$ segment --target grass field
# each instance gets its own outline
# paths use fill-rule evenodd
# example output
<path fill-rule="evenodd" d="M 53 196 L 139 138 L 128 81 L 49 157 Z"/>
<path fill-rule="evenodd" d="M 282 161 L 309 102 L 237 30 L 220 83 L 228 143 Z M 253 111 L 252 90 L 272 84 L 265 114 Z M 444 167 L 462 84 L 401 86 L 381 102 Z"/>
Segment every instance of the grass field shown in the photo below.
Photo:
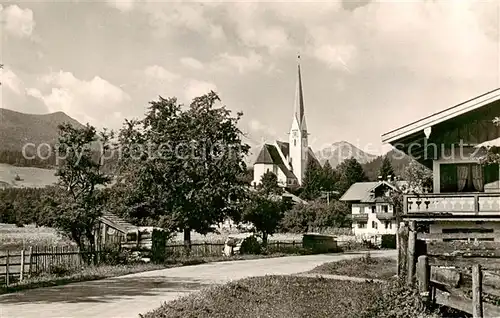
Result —
<path fill-rule="evenodd" d="M 0 224 L 0 253 L 4 252 L 7 250 L 13 250 L 17 251 L 30 246 L 47 246 L 66 245 L 70 244 L 70 241 L 66 239 L 55 230 L 55 229 L 47 227 L 36 227 L 33 225 L 28 225 L 24 227 L 17 227 L 12 224 Z"/>
<path fill-rule="evenodd" d="M 228 318 L 287 317 L 291 318 L 312 317 L 364 318 L 373 317 L 405 318 L 440 317 L 437 315 L 424 313 L 423 308 L 416 294 L 392 283 L 386 283 L 341 281 L 329 279 L 291 276 L 265 276 L 249 278 L 210 288 L 163 305 L 159 308 L 142 316 L 144 318 L 153 318 L 168 317 L 172 318 L 191 317 L 207 318 L 212 317 Z M 394 295 L 403 295 L 398 297 Z"/>
<path fill-rule="evenodd" d="M 6 164 L 0 164 L 0 183 L 4 182 L 8 184 L 13 187 L 44 187 L 52 184 L 56 182 L 57 178 L 54 174 L 55 170 L 48 169 L 44 169 L 28 167 L 18 167 Z M 18 174 L 21 180 L 17 181 L 15 179 Z"/>
<path fill-rule="evenodd" d="M 397 261 L 392 258 L 377 258 L 366 256 L 365 257 L 340 261 L 336 262 L 326 263 L 319 266 L 310 271 L 311 273 L 322 274 L 344 275 L 346 276 L 367 278 L 374 279 L 389 279 L 393 277 L 397 274 Z"/>

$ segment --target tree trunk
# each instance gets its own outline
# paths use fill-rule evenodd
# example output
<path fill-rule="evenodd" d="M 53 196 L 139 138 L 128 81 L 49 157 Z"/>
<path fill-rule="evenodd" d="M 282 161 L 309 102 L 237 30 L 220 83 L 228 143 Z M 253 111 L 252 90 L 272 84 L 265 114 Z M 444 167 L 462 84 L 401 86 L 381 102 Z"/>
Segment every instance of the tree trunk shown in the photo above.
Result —
<path fill-rule="evenodd" d="M 191 251 L 191 229 L 187 228 L 185 228 L 184 231 L 184 247 L 186 255 L 187 256 L 189 256 Z"/>
<path fill-rule="evenodd" d="M 262 235 L 262 245 L 264 248 L 267 247 L 268 239 L 268 234 L 265 232 L 263 232 Z"/>

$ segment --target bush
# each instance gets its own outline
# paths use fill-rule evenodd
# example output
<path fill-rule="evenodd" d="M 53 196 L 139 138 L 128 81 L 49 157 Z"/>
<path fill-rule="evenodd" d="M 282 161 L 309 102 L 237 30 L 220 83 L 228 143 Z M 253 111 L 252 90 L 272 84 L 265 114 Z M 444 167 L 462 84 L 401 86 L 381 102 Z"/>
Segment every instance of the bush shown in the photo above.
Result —
<path fill-rule="evenodd" d="M 240 253 L 243 254 L 261 254 L 262 252 L 262 247 L 261 245 L 255 236 L 249 236 L 243 240 L 240 249 Z"/>
<path fill-rule="evenodd" d="M 49 268 L 49 274 L 55 275 L 58 276 L 65 276 L 70 274 L 71 272 L 68 268 L 63 266 L 64 265 L 51 265 Z"/>

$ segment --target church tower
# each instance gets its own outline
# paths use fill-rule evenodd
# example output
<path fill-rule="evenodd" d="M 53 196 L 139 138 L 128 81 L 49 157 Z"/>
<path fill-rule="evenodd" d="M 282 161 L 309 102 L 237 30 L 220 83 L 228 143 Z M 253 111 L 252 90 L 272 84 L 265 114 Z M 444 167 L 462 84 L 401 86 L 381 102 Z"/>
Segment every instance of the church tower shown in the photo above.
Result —
<path fill-rule="evenodd" d="M 298 179 L 298 183 L 302 185 L 305 174 L 308 156 L 308 135 L 304 109 L 304 101 L 301 75 L 300 60 L 300 54 L 298 57 L 298 75 L 295 96 L 294 114 L 289 136 L 289 158 L 292 171 Z"/>

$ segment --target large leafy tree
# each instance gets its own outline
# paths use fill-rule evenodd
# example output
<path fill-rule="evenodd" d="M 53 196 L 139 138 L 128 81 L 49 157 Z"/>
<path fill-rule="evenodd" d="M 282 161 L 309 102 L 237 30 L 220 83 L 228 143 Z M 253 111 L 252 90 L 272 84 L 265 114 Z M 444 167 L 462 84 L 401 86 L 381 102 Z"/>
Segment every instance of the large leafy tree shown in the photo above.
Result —
<path fill-rule="evenodd" d="M 99 133 L 94 127 L 87 125 L 82 128 L 74 128 L 69 124 L 59 125 L 60 133 L 58 144 L 58 153 L 64 159 L 58 168 L 56 174 L 60 178 L 58 183 L 43 200 L 47 218 L 51 219 L 52 225 L 71 238 L 82 250 L 87 251 L 92 255 L 95 251 L 95 227 L 103 211 L 105 199 L 102 188 L 110 182 L 111 178 L 102 171 L 103 162 L 102 158 L 109 149 L 112 134 L 105 130 Z M 95 148 L 96 143 L 100 143 L 102 151 L 96 155 Z"/>
<path fill-rule="evenodd" d="M 352 184 L 359 182 L 367 181 L 367 178 L 361 165 L 356 159 L 352 157 L 352 158 L 344 160 L 339 166 L 337 170 L 339 174 L 339 180 L 338 191 L 342 194 L 346 192 Z"/>
<path fill-rule="evenodd" d="M 282 196 L 282 189 L 279 187 L 277 178 L 275 174 L 271 172 L 267 172 L 262 176 L 259 188 L 255 191 L 251 193 L 243 209 L 242 220 L 253 225 L 255 231 L 261 235 L 264 247 L 266 246 L 268 241 L 268 237 L 274 234 L 278 229 L 286 209 L 288 205 L 287 205 Z"/>
<path fill-rule="evenodd" d="M 382 163 L 381 167 L 380 167 L 378 176 L 382 178 L 382 180 L 387 180 L 389 176 L 393 177 L 394 178 L 395 177 L 394 172 L 394 170 L 390 161 L 389 157 L 386 155 L 383 160 Z"/>
<path fill-rule="evenodd" d="M 183 231 L 186 248 L 191 246 L 191 230 L 204 234 L 214 230 L 213 226 L 229 217 L 238 217 L 240 202 L 245 195 L 246 187 L 241 177 L 246 171 L 245 157 L 250 147 L 242 142 L 242 133 L 237 126 L 242 114 L 232 115 L 226 107 L 219 105 L 220 99 L 216 93 L 212 92 L 193 100 L 189 107 L 184 107 L 178 103 L 176 98 L 164 98 L 151 102 L 145 117 L 140 120 L 126 122 L 119 135 L 119 141 L 122 151 L 116 190 L 123 199 L 122 213 L 139 222 L 152 223 L 170 230 Z"/>

